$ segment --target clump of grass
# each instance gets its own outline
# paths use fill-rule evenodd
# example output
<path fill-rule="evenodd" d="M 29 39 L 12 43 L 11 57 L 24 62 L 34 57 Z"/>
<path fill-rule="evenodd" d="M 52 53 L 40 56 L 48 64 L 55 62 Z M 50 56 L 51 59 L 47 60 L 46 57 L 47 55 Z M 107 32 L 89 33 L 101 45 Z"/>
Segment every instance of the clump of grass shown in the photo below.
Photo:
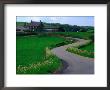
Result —
<path fill-rule="evenodd" d="M 49 56 L 53 55 L 51 51 L 47 46 L 45 50 L 46 56 L 46 58 L 51 57 Z"/>
<path fill-rule="evenodd" d="M 68 50 L 69 52 L 77 54 L 83 56 L 87 57 L 94 58 L 94 52 L 90 52 L 86 50 L 82 50 L 74 47 L 69 47 L 71 48 L 67 48 L 67 52 Z"/>
<path fill-rule="evenodd" d="M 78 42 L 74 43 L 73 43 L 72 47 L 67 48 L 67 52 L 68 50 L 69 52 L 77 54 L 83 56 L 87 57 L 94 58 L 94 52 L 91 50 L 89 49 L 93 49 L 94 46 L 92 44 L 91 48 L 90 46 L 88 51 L 88 48 L 85 48 L 89 46 L 87 45 L 89 45 L 93 42 L 91 40 L 87 40 L 83 43 L 76 43 Z M 82 48 L 84 49 L 81 49 Z"/>
<path fill-rule="evenodd" d="M 59 67 L 63 66 L 62 65 L 61 61 L 54 55 L 52 53 L 50 49 L 48 48 L 46 48 L 46 56 L 43 61 L 42 59 L 41 62 L 37 62 L 32 64 L 27 65 L 29 66 L 25 66 L 19 65 L 17 68 L 17 74 L 47 74 L 55 72 L 58 68 L 59 70 Z"/>

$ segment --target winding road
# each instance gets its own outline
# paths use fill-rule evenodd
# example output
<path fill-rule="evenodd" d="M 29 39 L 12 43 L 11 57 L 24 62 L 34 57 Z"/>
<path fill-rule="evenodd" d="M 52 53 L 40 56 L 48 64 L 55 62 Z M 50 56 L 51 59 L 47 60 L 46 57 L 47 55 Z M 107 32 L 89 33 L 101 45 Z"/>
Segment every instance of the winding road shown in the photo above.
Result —
<path fill-rule="evenodd" d="M 51 50 L 53 53 L 54 54 L 58 57 L 64 62 L 67 64 L 64 64 L 64 68 L 65 67 L 61 72 L 58 73 L 63 74 L 94 74 L 94 60 L 91 58 L 89 58 L 81 56 L 71 53 L 65 50 L 69 47 L 76 47 L 77 45 L 81 45 L 86 43 L 90 41 L 88 40 L 81 39 L 77 38 L 73 38 L 77 41 L 74 43 L 58 47 Z"/>

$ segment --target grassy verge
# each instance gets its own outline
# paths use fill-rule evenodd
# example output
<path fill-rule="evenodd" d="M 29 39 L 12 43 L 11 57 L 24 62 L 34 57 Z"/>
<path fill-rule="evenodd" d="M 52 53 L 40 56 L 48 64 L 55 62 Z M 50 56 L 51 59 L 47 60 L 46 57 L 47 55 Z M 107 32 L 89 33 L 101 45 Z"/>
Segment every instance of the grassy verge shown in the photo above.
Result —
<path fill-rule="evenodd" d="M 69 52 L 77 54 L 83 56 L 87 57 L 94 58 L 94 53 L 92 52 L 88 52 L 87 50 L 83 50 L 76 48 L 68 48 L 67 51 L 69 51 Z"/>
<path fill-rule="evenodd" d="M 69 52 L 77 54 L 83 56 L 91 58 L 94 58 L 94 47 L 93 43 L 89 42 L 91 43 L 87 43 L 87 44 L 74 47 L 71 47 L 67 48 L 67 52 L 68 50 Z"/>

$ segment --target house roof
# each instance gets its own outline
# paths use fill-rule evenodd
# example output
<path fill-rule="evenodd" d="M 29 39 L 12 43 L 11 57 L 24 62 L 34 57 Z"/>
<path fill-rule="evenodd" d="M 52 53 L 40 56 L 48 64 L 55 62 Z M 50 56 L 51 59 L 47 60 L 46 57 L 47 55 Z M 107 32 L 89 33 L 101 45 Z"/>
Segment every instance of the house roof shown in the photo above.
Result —
<path fill-rule="evenodd" d="M 28 25 L 31 26 L 38 26 L 42 23 L 40 22 L 30 21 L 32 22 Z"/>

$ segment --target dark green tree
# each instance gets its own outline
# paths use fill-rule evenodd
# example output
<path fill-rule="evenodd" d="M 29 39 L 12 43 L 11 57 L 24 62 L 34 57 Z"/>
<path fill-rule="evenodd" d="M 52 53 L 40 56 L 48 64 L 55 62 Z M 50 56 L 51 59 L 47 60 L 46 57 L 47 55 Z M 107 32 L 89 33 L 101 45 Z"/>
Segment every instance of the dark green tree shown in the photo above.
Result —
<path fill-rule="evenodd" d="M 64 28 L 61 26 L 58 28 L 58 32 L 65 32 Z"/>
<path fill-rule="evenodd" d="M 43 22 L 40 21 L 40 25 L 37 27 L 36 31 L 41 32 L 43 32 L 44 27 Z"/>

